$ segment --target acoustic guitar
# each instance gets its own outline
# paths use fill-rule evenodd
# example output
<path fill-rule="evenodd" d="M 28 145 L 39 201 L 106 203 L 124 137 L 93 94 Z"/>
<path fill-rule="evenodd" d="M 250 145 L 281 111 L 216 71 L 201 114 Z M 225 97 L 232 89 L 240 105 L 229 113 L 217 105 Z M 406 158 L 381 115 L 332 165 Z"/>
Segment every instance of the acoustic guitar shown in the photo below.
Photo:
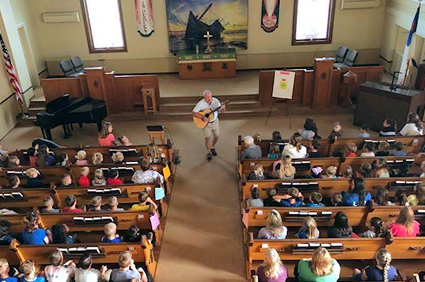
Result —
<path fill-rule="evenodd" d="M 230 103 L 230 100 L 225 100 L 220 106 L 213 110 L 212 110 L 209 108 L 199 112 L 198 113 L 208 118 L 208 122 L 205 122 L 200 118 L 194 116 L 193 119 L 194 122 L 197 127 L 201 129 L 205 128 L 209 122 L 213 120 L 214 116 L 214 113 L 222 108 L 223 105 L 228 105 L 226 104 Z"/>

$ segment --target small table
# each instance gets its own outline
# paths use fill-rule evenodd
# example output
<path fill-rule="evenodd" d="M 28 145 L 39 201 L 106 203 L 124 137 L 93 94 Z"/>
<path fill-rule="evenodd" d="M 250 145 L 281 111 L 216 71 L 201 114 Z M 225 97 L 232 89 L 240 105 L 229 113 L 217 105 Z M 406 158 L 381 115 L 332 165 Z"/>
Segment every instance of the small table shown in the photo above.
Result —
<path fill-rule="evenodd" d="M 210 54 L 205 54 L 201 53 L 197 54 L 192 50 L 180 50 L 178 54 L 179 74 L 180 79 L 191 79 L 214 78 L 225 78 L 236 77 L 236 52 L 235 48 L 229 48 L 227 49 L 221 49 L 218 51 L 214 51 Z"/>

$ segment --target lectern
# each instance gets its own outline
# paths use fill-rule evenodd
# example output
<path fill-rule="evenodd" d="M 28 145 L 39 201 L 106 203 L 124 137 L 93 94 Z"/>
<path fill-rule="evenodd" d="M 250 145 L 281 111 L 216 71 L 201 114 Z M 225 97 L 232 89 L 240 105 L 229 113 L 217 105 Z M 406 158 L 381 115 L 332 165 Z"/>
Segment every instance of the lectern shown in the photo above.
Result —
<path fill-rule="evenodd" d="M 358 102 L 356 108 L 354 120 L 354 125 L 359 126 L 365 124 L 369 125 L 372 130 L 377 131 L 381 130 L 383 121 L 388 118 L 396 120 L 398 129 L 399 130 L 407 123 L 407 117 L 410 112 L 414 112 L 418 114 L 421 120 L 423 120 L 425 100 L 425 92 L 411 89 L 405 89 L 399 88 L 392 90 L 389 85 L 376 82 L 367 81 L 361 84 L 357 98 Z"/>
<path fill-rule="evenodd" d="M 314 65 L 315 75 L 314 94 L 312 100 L 311 108 L 316 109 L 322 109 L 329 108 L 330 104 L 330 98 L 332 82 L 332 77 L 334 58 L 316 58 Z"/>

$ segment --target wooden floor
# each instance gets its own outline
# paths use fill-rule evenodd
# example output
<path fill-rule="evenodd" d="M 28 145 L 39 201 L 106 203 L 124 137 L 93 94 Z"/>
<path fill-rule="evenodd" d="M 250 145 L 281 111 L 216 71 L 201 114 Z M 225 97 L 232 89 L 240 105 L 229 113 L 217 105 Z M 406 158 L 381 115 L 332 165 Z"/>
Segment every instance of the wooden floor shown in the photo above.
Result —
<path fill-rule="evenodd" d="M 217 146 L 218 155 L 209 164 L 206 160 L 206 152 L 204 148 L 202 132 L 194 126 L 190 120 L 180 121 L 164 120 L 148 121 L 144 120 L 132 121 L 114 121 L 114 135 L 127 135 L 134 144 L 146 144 L 148 140 L 146 124 L 164 124 L 170 131 L 176 147 L 180 149 L 182 163 L 178 168 L 172 199 L 165 228 L 164 237 L 157 272 L 157 281 L 245 281 L 245 258 L 243 248 L 240 215 L 240 202 L 237 189 L 236 170 L 236 150 L 238 134 L 245 135 L 257 132 L 265 138 L 271 138 L 272 131 L 280 130 L 283 138 L 287 138 L 303 125 L 306 114 L 296 115 L 292 116 L 293 130 L 289 129 L 289 124 L 285 115 L 273 115 L 269 121 L 268 125 L 264 127 L 265 117 L 258 117 L 246 119 L 220 120 L 221 138 Z M 307 112 L 316 119 L 320 135 L 326 137 L 330 132 L 335 121 L 342 121 L 345 137 L 358 137 L 358 129 L 352 125 L 353 115 L 341 113 L 328 114 L 316 111 Z M 97 144 L 97 130 L 95 125 L 89 125 L 80 130 L 75 126 L 74 136 L 68 140 L 61 139 L 61 128 L 54 129 L 52 133 L 56 142 L 72 148 L 81 144 L 93 146 Z M 12 149 L 29 147 L 32 140 L 40 135 L 40 129 L 33 127 L 15 129 L 2 140 L 4 148 Z"/>

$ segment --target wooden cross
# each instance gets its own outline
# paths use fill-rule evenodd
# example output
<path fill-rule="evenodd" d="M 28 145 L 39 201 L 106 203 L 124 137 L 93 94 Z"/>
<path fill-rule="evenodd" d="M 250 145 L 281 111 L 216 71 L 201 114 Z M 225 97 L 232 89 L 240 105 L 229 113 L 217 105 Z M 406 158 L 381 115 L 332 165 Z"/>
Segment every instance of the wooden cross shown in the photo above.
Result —
<path fill-rule="evenodd" d="M 202 37 L 207 38 L 207 44 L 209 47 L 210 43 L 210 38 L 214 37 L 213 36 L 213 34 L 212 36 L 208 30 L 207 33 L 207 34 Z"/>

